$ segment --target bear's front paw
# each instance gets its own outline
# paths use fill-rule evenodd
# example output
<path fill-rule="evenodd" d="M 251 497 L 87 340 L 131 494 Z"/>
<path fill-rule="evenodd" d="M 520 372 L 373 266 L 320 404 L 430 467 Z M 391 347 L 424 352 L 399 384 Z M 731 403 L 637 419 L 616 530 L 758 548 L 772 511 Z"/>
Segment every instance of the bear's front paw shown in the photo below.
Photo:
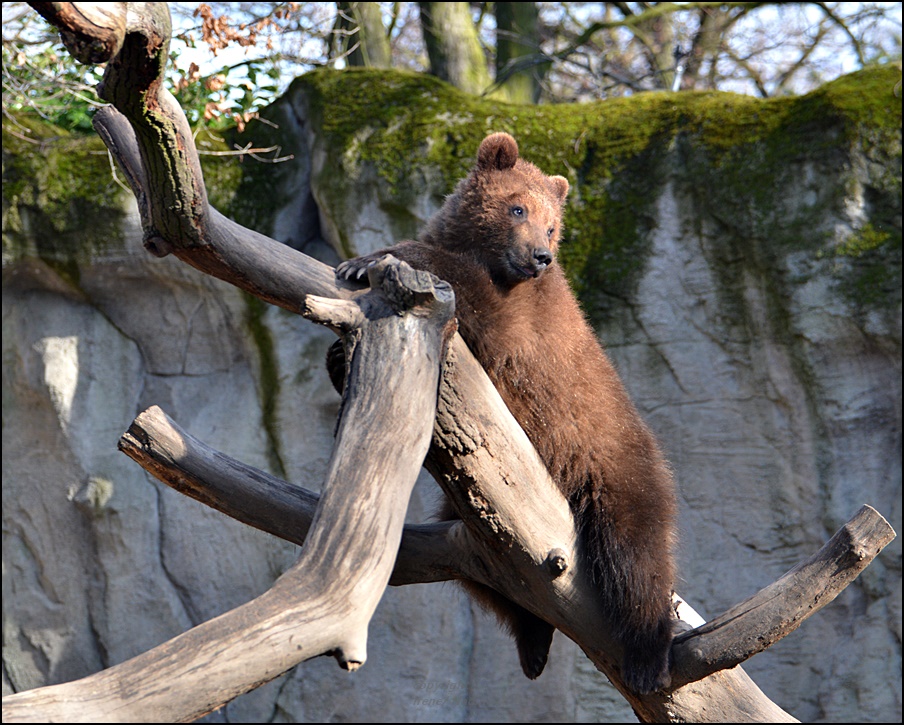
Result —
<path fill-rule="evenodd" d="M 367 255 L 350 259 L 339 264 L 336 269 L 336 276 L 341 279 L 348 280 L 361 280 L 366 274 L 368 269 L 378 262 L 380 257 L 376 258 L 371 255 Z"/>

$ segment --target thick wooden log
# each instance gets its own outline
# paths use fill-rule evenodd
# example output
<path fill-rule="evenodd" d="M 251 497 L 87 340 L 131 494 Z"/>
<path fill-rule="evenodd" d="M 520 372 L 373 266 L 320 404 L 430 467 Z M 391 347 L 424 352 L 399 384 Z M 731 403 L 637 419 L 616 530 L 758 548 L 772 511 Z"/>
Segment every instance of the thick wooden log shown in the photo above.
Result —
<path fill-rule="evenodd" d="M 261 597 L 201 625 L 133 659 L 77 681 L 16 694 L 3 699 L 3 722 L 180 722 L 194 720 L 311 657 L 331 653 L 346 669 L 355 669 L 365 662 L 367 626 L 390 577 L 400 542 L 408 500 L 430 442 L 446 328 L 455 300 L 448 286 L 405 267 L 388 274 L 377 268 L 373 282 L 389 290 L 386 296 L 372 291 L 361 296 L 349 376 L 354 383 L 347 388 L 325 486 L 297 563 Z M 141 431 L 133 427 L 130 445 L 143 446 Z M 399 300 L 415 305 L 404 315 Z M 175 450 L 177 459 L 191 452 Z M 336 322 L 336 318 L 324 315 L 323 322 Z"/>
<path fill-rule="evenodd" d="M 298 563 L 264 596 L 134 659 L 86 679 L 4 698 L 4 720 L 184 720 L 199 716 L 317 652 L 331 651 L 349 668 L 363 661 L 367 612 L 390 571 L 402 529 L 399 514 L 381 508 L 402 505 L 402 489 L 387 481 L 381 495 L 348 487 L 348 481 L 364 475 L 382 483 L 388 465 L 404 457 L 374 431 L 367 432 L 372 391 L 386 396 L 385 429 L 396 431 L 393 421 L 410 413 L 409 388 L 426 389 L 429 375 L 418 361 L 438 366 L 436 353 L 382 357 L 379 350 L 410 331 L 405 325 L 354 337 L 354 364 L 372 373 L 351 372 L 342 415 L 358 421 L 341 430 L 334 467 Z M 760 692 L 739 667 L 707 674 L 722 651 L 752 651 L 748 644 L 733 649 L 723 641 L 711 650 L 690 646 L 672 674 L 677 683 L 688 683 L 670 692 L 637 697 L 620 686 L 617 651 L 597 625 L 601 618 L 592 584 L 575 556 L 573 525 L 568 508 L 478 364 L 457 337 L 452 339 L 444 373 L 430 466 L 457 505 L 466 527 L 451 526 L 452 542 L 469 550 L 460 574 L 498 587 L 501 592 L 547 619 L 573 638 L 625 695 L 642 721 L 755 722 L 794 721 Z M 108 65 L 101 92 L 116 108 L 100 113 L 96 125 L 137 195 L 149 252 L 174 255 L 198 269 L 232 283 L 268 301 L 298 312 L 305 310 L 342 330 L 365 318 L 376 327 L 382 323 L 378 303 L 364 303 L 360 316 L 345 306 L 311 300 L 310 295 L 346 300 L 356 296 L 349 285 L 337 286 L 331 269 L 222 217 L 208 205 L 197 156 L 184 115 L 160 83 L 167 52 L 169 20 L 163 3 L 34 3 L 49 20 L 62 27 L 64 40 L 77 56 Z M 683 638 L 679 644 L 714 642 L 725 623 Z M 838 585 L 821 570 L 808 592 L 819 599 L 819 580 L 831 591 Z M 421 281 L 409 292 L 392 292 L 389 299 L 419 298 Z M 354 508 L 363 500 L 373 515 Z M 189 484 L 198 492 L 205 482 Z M 396 480 L 409 474 L 397 469 Z"/>

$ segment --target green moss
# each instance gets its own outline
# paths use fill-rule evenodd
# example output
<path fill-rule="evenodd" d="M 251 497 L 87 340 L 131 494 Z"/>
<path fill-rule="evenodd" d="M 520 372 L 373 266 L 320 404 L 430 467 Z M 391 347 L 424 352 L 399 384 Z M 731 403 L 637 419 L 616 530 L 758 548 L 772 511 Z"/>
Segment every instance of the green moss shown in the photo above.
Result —
<path fill-rule="evenodd" d="M 124 244 L 123 224 L 131 193 L 125 186 L 125 178 L 117 169 L 115 177 L 107 150 L 99 137 L 72 134 L 26 112 L 3 124 L 3 264 L 30 256 L 40 258 L 71 284 L 78 286 L 81 266 L 98 257 L 114 253 Z M 228 150 L 224 141 L 202 132 L 197 139 L 210 202 L 222 210 L 231 204 L 241 178 L 241 165 L 235 157 L 204 154 Z"/>
<path fill-rule="evenodd" d="M 268 308 L 266 303 L 251 295 L 243 293 L 246 304 L 246 323 L 257 351 L 260 371 L 259 381 L 263 423 L 269 442 L 268 456 L 271 469 L 275 474 L 287 478 L 286 470 L 283 463 L 276 413 L 280 390 L 275 348 L 272 335 L 263 318 Z"/>
<path fill-rule="evenodd" d="M 127 191 L 118 185 L 113 177 L 106 149 L 98 137 L 76 137 L 33 116 L 19 113 L 13 122 L 3 123 L 3 213 L 2 226 L 4 263 L 28 256 L 38 256 L 72 282 L 77 283 L 79 263 L 122 244 L 122 225 Z"/>
<path fill-rule="evenodd" d="M 902 271 L 902 241 L 900 228 L 888 227 L 882 228 L 869 222 L 853 233 L 826 256 L 833 258 L 831 270 L 843 294 L 861 310 L 884 308 L 892 309 L 901 302 Z"/>
<path fill-rule="evenodd" d="M 746 257 L 761 266 L 790 251 L 807 249 L 815 255 L 828 241 L 824 221 L 844 204 L 843 188 L 819 192 L 808 207 L 789 210 L 785 196 L 792 181 L 807 164 L 821 174 L 847 174 L 853 147 L 875 154 L 877 166 L 893 168 L 875 189 L 876 209 L 884 205 L 882 228 L 888 226 L 900 193 L 900 101 L 893 93 L 901 72 L 895 65 L 868 69 L 835 81 L 806 96 L 764 100 L 728 93 L 652 93 L 597 103 L 554 106 L 521 106 L 471 97 L 429 76 L 371 69 L 319 70 L 297 79 L 289 95 L 302 93 L 309 107 L 309 119 L 327 159 L 315 184 L 337 220 L 357 212 L 344 206 L 369 166 L 385 185 L 384 209 L 407 209 L 424 190 L 424 168 L 432 168 L 442 180 L 438 192 L 445 195 L 469 169 L 480 141 L 490 131 L 508 131 L 517 137 L 523 154 L 549 174 L 564 174 L 572 184 L 561 259 L 586 307 L 595 316 L 605 313 L 606 300 L 630 297 L 645 266 L 654 214 L 652 206 L 666 180 L 674 179 L 701 214 L 724 223 Z M 347 254 L 354 251 L 350 240 L 341 240 Z"/>
<path fill-rule="evenodd" d="M 296 79 L 288 95 L 262 113 L 275 127 L 260 122 L 239 138 L 199 138 L 199 148 L 218 152 L 252 141 L 256 147 L 278 146 L 283 157 L 296 155 L 296 163 L 271 164 L 233 157 L 201 156 L 211 203 L 247 226 L 272 235 L 276 211 L 305 200 L 292 200 L 304 149 L 292 148 L 299 138 L 296 105 L 300 102 L 324 160 L 313 185 L 334 219 L 353 218 L 359 210 L 348 208 L 355 185 L 376 175 L 381 206 L 391 220 L 386 243 L 418 232 L 412 205 L 429 189 L 438 205 L 471 166 L 478 143 L 488 132 L 504 130 L 516 135 L 524 155 L 548 173 L 565 175 L 572 184 L 561 258 L 578 293 L 593 316 L 604 315 L 609 300 L 630 299 L 646 263 L 662 184 L 675 181 L 683 203 L 695 206 L 688 218 L 708 218 L 724 226 L 717 255 L 765 269 L 785 253 L 805 251 L 818 259 L 835 240 L 825 220 L 840 217 L 849 194 L 836 179 L 851 178 L 852 153 L 864 154 L 871 174 L 863 193 L 867 217 L 852 251 L 861 250 L 859 267 L 872 260 L 894 261 L 888 250 L 900 249 L 901 179 L 899 68 L 890 64 L 843 77 L 805 96 L 764 100 L 727 93 L 650 93 L 598 103 L 526 107 L 473 97 L 427 75 L 375 69 L 320 70 Z M 119 241 L 123 190 L 112 180 L 106 153 L 98 139 L 76 139 L 33 118 L 24 118 L 38 144 L 20 141 L 4 123 L 4 259 L 35 253 L 77 279 L 79 253 L 91 254 Z M 785 197 L 789 188 L 808 167 L 818 176 L 813 201 L 790 208 Z M 347 254 L 355 252 L 352 240 L 340 239 Z M 728 292 L 736 285 L 728 269 L 725 286 Z M 887 235 L 880 245 L 870 230 Z M 842 265 L 837 278 L 853 271 Z M 863 285 L 847 284 L 850 293 Z"/>
<path fill-rule="evenodd" d="M 321 194 L 327 197 L 337 219 L 355 211 L 344 209 L 345 200 L 355 196 L 348 191 L 361 177 L 366 165 L 374 169 L 386 186 L 385 210 L 410 208 L 414 199 L 424 192 L 424 168 L 432 168 L 442 181 L 436 190 L 439 202 L 471 168 L 478 145 L 488 132 L 508 131 L 518 138 L 522 153 L 548 173 L 566 175 L 573 186 L 572 203 L 566 217 L 566 238 L 562 258 L 580 292 L 590 295 L 605 279 L 620 288 L 639 271 L 638 236 L 630 221 L 650 203 L 650 174 L 640 173 L 640 183 L 621 172 L 639 167 L 638 157 L 655 163 L 654 157 L 642 153 L 661 133 L 669 112 L 647 113 L 637 107 L 651 105 L 644 97 L 631 107 L 619 101 L 604 105 L 524 106 L 484 100 L 463 94 L 433 77 L 389 71 L 357 69 L 342 72 L 318 71 L 296 80 L 293 92 L 302 91 L 309 102 L 311 120 L 329 157 L 320 178 L 314 180 Z M 635 117 L 631 124 L 619 121 L 628 114 Z M 352 244 L 345 242 L 346 252 L 353 252 Z"/>
<path fill-rule="evenodd" d="M 78 287 L 80 266 L 90 264 L 99 256 L 108 255 L 122 245 L 126 201 L 132 193 L 115 182 L 106 148 L 97 136 L 74 136 L 37 118 L 23 114 L 13 123 L 3 124 L 3 264 L 29 257 L 39 257 L 74 286 Z M 271 466 L 276 473 L 284 475 L 275 418 L 279 387 L 273 339 L 262 318 L 268 305 L 247 295 L 246 322 L 259 356 L 261 393 L 264 425 L 271 443 Z M 235 208 L 244 169 L 240 158 L 221 154 L 230 148 L 227 141 L 202 130 L 196 139 L 210 202 L 220 210 Z M 271 194 L 259 202 L 272 215 L 275 198 Z"/>
<path fill-rule="evenodd" d="M 876 229 L 871 223 L 868 223 L 848 237 L 846 241 L 834 250 L 835 256 L 845 256 L 857 258 L 861 257 L 868 253 L 881 247 L 892 239 L 892 235 L 889 231 Z"/>

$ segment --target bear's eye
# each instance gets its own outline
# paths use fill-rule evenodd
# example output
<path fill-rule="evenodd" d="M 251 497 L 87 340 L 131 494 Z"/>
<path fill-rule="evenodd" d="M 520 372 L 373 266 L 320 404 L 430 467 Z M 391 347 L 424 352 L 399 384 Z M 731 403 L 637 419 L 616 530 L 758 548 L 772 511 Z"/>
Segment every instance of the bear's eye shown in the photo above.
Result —
<path fill-rule="evenodd" d="M 514 216 L 519 217 L 523 216 L 524 214 L 524 209 L 519 206 L 515 206 L 511 208 L 511 212 Z"/>
<path fill-rule="evenodd" d="M 547 237 L 551 239 L 554 233 L 554 228 L 549 228 L 547 231 Z"/>

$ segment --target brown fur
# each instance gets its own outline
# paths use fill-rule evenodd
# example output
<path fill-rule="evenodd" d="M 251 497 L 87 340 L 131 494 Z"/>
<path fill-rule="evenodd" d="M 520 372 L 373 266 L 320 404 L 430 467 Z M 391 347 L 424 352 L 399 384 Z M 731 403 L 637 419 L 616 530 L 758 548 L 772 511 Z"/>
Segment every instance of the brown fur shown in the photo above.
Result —
<path fill-rule="evenodd" d="M 676 503 L 674 483 L 656 441 L 631 402 L 617 374 L 585 318 L 558 264 L 553 260 L 561 234 L 561 217 L 569 182 L 562 177 L 549 177 L 519 157 L 516 142 L 506 134 L 493 134 L 480 145 L 477 165 L 430 221 L 419 239 L 341 264 L 340 275 L 355 276 L 387 252 L 449 282 L 455 291 L 459 330 L 536 449 L 571 506 L 580 530 L 583 553 L 588 559 L 615 634 L 624 649 L 622 677 L 629 687 L 642 694 L 668 685 L 668 655 L 671 641 L 670 596 L 675 577 Z M 550 625 L 486 587 L 471 585 L 467 589 L 500 617 L 516 638 L 524 672 L 533 679 L 545 666 L 553 629 Z"/>

